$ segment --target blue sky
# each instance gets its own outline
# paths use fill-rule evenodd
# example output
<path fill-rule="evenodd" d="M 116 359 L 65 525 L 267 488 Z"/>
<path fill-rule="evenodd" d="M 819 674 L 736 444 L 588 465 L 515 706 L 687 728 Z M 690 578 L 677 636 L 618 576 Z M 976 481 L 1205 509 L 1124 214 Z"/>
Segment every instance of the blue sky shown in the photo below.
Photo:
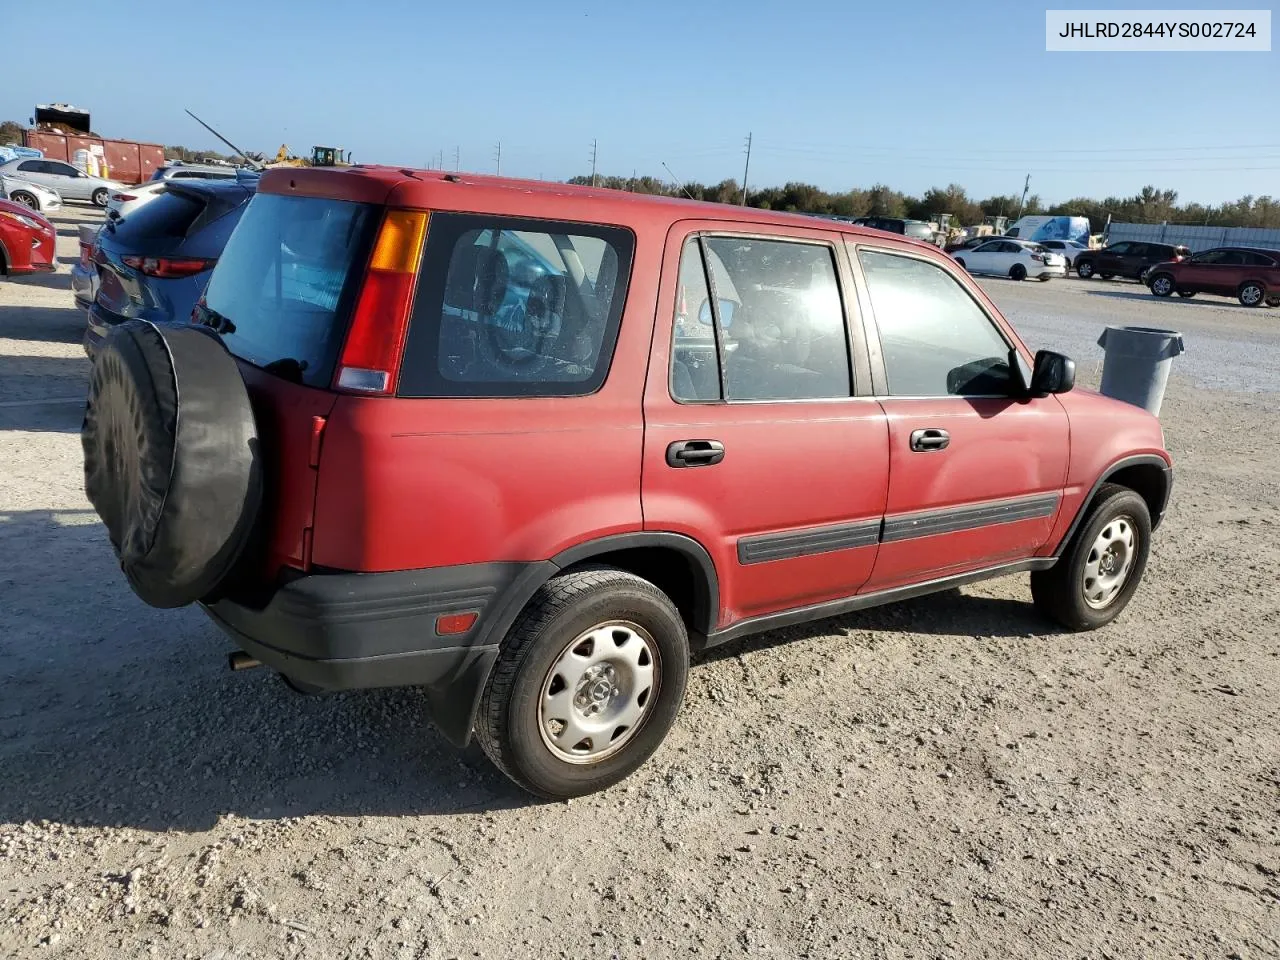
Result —
<path fill-rule="evenodd" d="M 27 120 L 35 102 L 70 102 L 90 110 L 95 130 L 110 136 L 217 148 L 217 142 L 182 112 L 188 107 L 244 147 L 273 153 L 282 142 L 302 154 L 314 144 L 342 145 L 359 160 L 424 166 L 442 149 L 449 167 L 458 147 L 463 170 L 493 171 L 498 140 L 505 174 L 559 179 L 589 171 L 591 140 L 598 140 L 601 173 L 665 175 L 664 162 L 682 179 L 709 182 L 742 175 L 745 135 L 754 134 L 750 179 L 753 186 L 800 179 L 833 190 L 882 182 L 911 193 L 956 180 L 977 196 L 1021 192 L 1024 173 L 1045 200 L 1134 193 L 1147 183 L 1177 189 L 1182 201 L 1221 202 L 1246 193 L 1280 195 L 1280 129 L 1275 125 L 1280 53 L 1046 53 L 1044 8 L 1099 8 L 1107 3 L 951 2 L 778 2 L 601 4 L 582 2 L 427 2 L 280 0 L 230 6 L 224 17 L 211 5 L 61 1 L 55 19 L 38 3 L 12 3 L 4 16 L 4 34 L 28 40 L 6 45 L 0 85 L 0 119 Z"/>

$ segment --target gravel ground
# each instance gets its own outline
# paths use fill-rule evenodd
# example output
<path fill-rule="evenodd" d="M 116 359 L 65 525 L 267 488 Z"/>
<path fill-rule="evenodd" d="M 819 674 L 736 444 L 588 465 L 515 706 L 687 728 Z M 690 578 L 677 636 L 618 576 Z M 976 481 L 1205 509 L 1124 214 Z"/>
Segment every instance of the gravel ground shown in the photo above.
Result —
<path fill-rule="evenodd" d="M 150 610 L 128 592 L 81 488 L 78 402 L 87 370 L 63 274 L 41 282 L 0 288 L 0 956 L 89 958 L 424 957 L 1280 957 L 1280 590 L 1280 485 L 1276 465 L 1280 311 L 1247 311 L 1226 301 L 1156 302 L 1133 284 L 989 282 L 989 290 L 1032 341 L 1076 354 L 1084 381 L 1096 382 L 1097 336 L 1105 322 L 1178 326 L 1189 342 L 1161 414 L 1178 467 L 1174 499 L 1142 589 L 1120 621 L 1092 635 L 1060 635 L 1032 613 L 1022 577 L 754 638 L 716 651 L 693 669 L 685 708 L 667 743 L 628 784 L 570 804 L 531 804 L 473 752 L 457 754 L 426 724 L 419 695 L 407 690 L 298 698 L 266 671 L 230 675 L 221 656 L 229 646 L 196 610 Z M 74 257 L 74 224 L 64 218 L 64 255 Z"/>

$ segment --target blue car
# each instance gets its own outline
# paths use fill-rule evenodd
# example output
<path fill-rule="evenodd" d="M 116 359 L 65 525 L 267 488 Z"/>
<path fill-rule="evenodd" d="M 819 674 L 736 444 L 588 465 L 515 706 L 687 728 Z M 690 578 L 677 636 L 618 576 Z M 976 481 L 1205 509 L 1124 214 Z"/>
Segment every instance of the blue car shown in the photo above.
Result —
<path fill-rule="evenodd" d="M 90 255 L 97 272 L 96 294 L 88 310 L 85 350 L 91 355 L 113 325 L 139 318 L 158 323 L 186 323 L 228 239 L 256 190 L 258 177 L 242 176 L 232 180 L 176 180 L 170 183 L 163 194 L 128 216 L 102 226 Z"/>

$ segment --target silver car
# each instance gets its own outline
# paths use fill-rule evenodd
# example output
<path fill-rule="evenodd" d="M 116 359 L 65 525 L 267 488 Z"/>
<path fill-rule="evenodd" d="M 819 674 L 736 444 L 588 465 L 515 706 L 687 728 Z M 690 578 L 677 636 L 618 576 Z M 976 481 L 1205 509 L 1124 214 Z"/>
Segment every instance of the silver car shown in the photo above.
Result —
<path fill-rule="evenodd" d="M 111 191 L 120 189 L 124 184 L 114 181 L 88 175 L 66 162 L 47 158 L 35 159 L 19 158 L 0 165 L 0 175 L 14 176 L 37 183 L 57 191 L 64 200 L 88 200 L 100 207 L 106 207 Z"/>
<path fill-rule="evenodd" d="M 14 202 L 21 203 L 38 212 L 45 214 L 59 210 L 62 205 L 61 198 L 57 191 L 29 180 L 0 173 L 0 195 Z"/>

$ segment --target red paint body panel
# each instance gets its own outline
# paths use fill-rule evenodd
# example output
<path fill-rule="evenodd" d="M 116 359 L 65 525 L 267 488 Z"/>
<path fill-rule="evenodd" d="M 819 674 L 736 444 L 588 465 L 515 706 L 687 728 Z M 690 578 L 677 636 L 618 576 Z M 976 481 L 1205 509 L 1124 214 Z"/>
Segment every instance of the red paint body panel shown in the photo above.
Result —
<path fill-rule="evenodd" d="M 0 210 L 20 216 L 37 224 L 34 229 L 8 216 L 0 216 L 0 246 L 4 262 L 0 268 L 12 276 L 51 272 L 56 268 L 56 230 L 52 223 L 40 214 L 23 205 L 6 199 L 0 199 Z"/>
<path fill-rule="evenodd" d="M 739 563 L 738 539 L 753 535 L 803 532 L 805 528 L 878 520 L 884 513 L 888 482 L 888 438 L 881 406 L 869 397 L 815 401 L 718 404 L 679 404 L 670 397 L 669 372 L 679 258 L 688 234 L 701 229 L 725 230 L 726 224 L 709 221 L 683 221 L 667 237 L 662 282 L 659 293 L 645 398 L 644 516 L 646 529 L 683 533 L 701 542 L 711 555 L 720 579 L 720 627 L 754 616 L 853 595 L 870 576 L 877 552 L 874 545 L 751 564 Z M 669 443 L 691 439 L 713 439 L 725 444 L 725 460 L 711 467 L 671 468 L 665 460 Z M 839 234 L 752 224 L 751 234 L 799 236 L 839 244 Z"/>
<path fill-rule="evenodd" d="M 262 514 L 271 524 L 264 572 L 272 581 L 282 567 L 305 569 L 309 566 L 306 547 L 314 525 L 317 473 L 310 465 L 314 417 L 328 417 L 338 397 L 330 392 L 291 383 L 241 361 L 239 366 L 252 401 L 265 460 L 266 489 Z"/>
<path fill-rule="evenodd" d="M 954 264 L 933 246 L 847 225 L 815 225 L 813 218 L 554 184 L 382 167 L 277 169 L 265 173 L 258 192 L 334 198 L 418 209 L 598 223 L 627 227 L 636 237 L 624 315 L 608 377 L 595 395 L 568 398 L 406 399 L 338 395 L 288 383 L 246 366 L 272 476 L 272 564 L 376 572 L 490 562 L 543 560 L 582 542 L 641 529 L 686 534 L 705 546 L 719 574 L 720 628 L 746 618 L 1053 551 L 1100 472 L 1120 457 L 1151 452 L 1167 460 L 1157 422 L 1142 411 L 1083 391 L 1031 401 L 850 399 L 783 403 L 676 404 L 668 388 L 675 281 L 683 238 L 697 228 L 820 238 L 832 242 L 874 236 L 877 245 L 911 249 L 954 272 Z M 740 538 L 807 530 L 939 509 L 1061 493 L 1056 515 L 964 531 L 756 563 L 739 561 Z M 717 439 L 725 444 L 726 458 L 715 466 L 672 469 L 665 462 L 667 444 L 684 439 Z M 913 453 L 907 444 L 911 430 L 931 425 L 950 430 L 952 445 L 941 453 Z M 979 286 L 961 278 L 1031 361 L 1031 354 Z M 312 420 L 327 416 L 314 469 Z M 859 297 L 844 291 L 850 323 L 858 323 Z"/>
<path fill-rule="evenodd" d="M 1061 492 L 1068 473 L 1070 438 L 1067 417 L 1056 396 L 1024 401 L 954 398 L 932 399 L 882 399 L 888 419 L 890 442 L 890 487 L 887 512 L 889 516 Z M 867 590 L 880 590 L 1032 556 L 1049 538 L 1055 515 L 1014 522 L 984 525 L 975 529 L 883 543 Z M 910 434 L 916 429 L 940 428 L 951 434 L 948 448 L 920 453 L 910 449 Z"/>
<path fill-rule="evenodd" d="M 1096 481 L 1116 462 L 1127 457 L 1141 455 L 1157 456 L 1171 466 L 1171 459 L 1164 446 L 1163 433 L 1157 418 L 1142 409 L 1082 388 L 1078 388 L 1058 397 L 1069 419 L 1071 430 L 1071 458 L 1064 489 L 1063 504 L 1047 542 L 1037 553 L 1043 556 L 1051 555 L 1067 531 Z"/>

